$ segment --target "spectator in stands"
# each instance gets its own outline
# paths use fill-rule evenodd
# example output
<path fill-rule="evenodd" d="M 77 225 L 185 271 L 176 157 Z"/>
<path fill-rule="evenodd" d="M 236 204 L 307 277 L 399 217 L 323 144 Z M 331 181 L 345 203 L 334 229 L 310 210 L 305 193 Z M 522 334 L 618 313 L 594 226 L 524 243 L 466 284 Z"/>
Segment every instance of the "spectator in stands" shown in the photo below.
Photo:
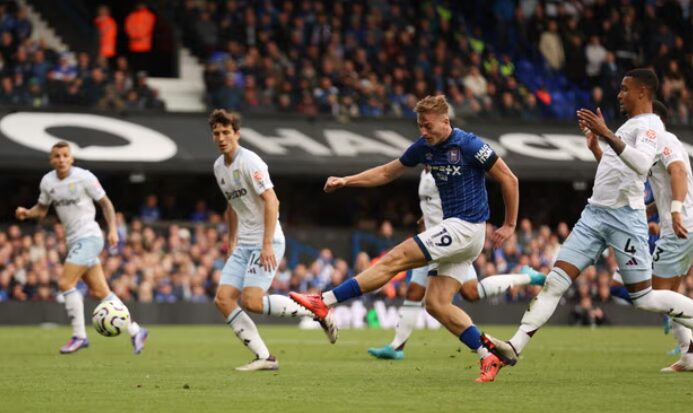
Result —
<path fill-rule="evenodd" d="M 161 216 L 160 210 L 158 206 L 158 196 L 154 194 L 150 194 L 146 196 L 144 204 L 140 210 L 140 217 L 143 222 L 150 223 L 159 220 Z"/>
<path fill-rule="evenodd" d="M 98 37 L 98 56 L 105 58 L 113 64 L 113 60 L 116 56 L 116 52 L 117 32 L 118 30 L 116 22 L 111 15 L 110 8 L 105 5 L 100 5 L 97 10 L 97 15 L 94 20 L 94 25 L 96 26 Z"/>
<path fill-rule="evenodd" d="M 23 7 L 18 7 L 16 14 L 16 20 L 15 24 L 14 31 L 16 37 L 20 43 L 27 39 L 31 37 L 33 30 L 33 26 L 27 15 L 27 10 Z"/>
<path fill-rule="evenodd" d="M 598 76 L 601 74 L 601 68 L 607 57 L 607 51 L 601 43 L 599 36 L 594 35 L 589 38 L 589 42 L 585 49 L 585 53 L 587 62 L 586 69 L 586 73 L 592 85 L 596 84 Z"/>
<path fill-rule="evenodd" d="M 539 44 L 539 49 L 546 60 L 550 68 L 557 70 L 561 70 L 565 63 L 565 54 L 562 41 L 558 32 L 558 23 L 554 20 L 549 20 L 547 30 L 542 33 Z"/>
<path fill-rule="evenodd" d="M 125 29 L 128 39 L 128 44 L 129 58 L 134 71 L 145 70 L 150 70 L 150 59 L 153 46 L 153 35 L 156 22 L 156 16 L 147 8 L 146 4 L 141 2 L 136 4 L 135 9 L 125 18 Z"/>

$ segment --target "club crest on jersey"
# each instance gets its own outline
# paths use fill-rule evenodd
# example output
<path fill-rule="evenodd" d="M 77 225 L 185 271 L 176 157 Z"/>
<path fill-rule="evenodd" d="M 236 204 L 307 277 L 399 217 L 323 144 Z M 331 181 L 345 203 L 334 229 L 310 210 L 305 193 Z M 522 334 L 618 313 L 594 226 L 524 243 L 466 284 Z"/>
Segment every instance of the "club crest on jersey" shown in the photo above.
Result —
<path fill-rule="evenodd" d="M 241 179 L 241 177 L 240 170 L 236 169 L 237 170 L 233 170 L 233 178 L 236 183 L 240 183 Z"/>
<path fill-rule="evenodd" d="M 68 186 L 68 190 L 72 193 L 76 192 L 76 187 L 75 183 L 69 183 Z"/>
<path fill-rule="evenodd" d="M 459 148 L 455 147 L 453 148 L 448 149 L 447 155 L 448 161 L 449 163 L 454 164 L 459 163 L 460 159 L 461 159 L 460 152 Z"/>
<path fill-rule="evenodd" d="M 433 159 L 433 154 L 430 152 L 429 152 L 425 154 L 425 159 L 428 161 L 432 161 Z"/>

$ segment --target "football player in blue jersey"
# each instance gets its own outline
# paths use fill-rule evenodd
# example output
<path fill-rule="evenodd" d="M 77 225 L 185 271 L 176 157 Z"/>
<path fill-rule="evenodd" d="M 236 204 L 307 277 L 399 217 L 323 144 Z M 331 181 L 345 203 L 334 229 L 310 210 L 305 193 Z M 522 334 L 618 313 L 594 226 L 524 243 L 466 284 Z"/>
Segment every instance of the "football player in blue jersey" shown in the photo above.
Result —
<path fill-rule="evenodd" d="M 482 346 L 480 332 L 466 313 L 452 302 L 471 270 L 473 262 L 482 250 L 485 240 L 486 221 L 490 216 L 485 181 L 487 173 L 500 184 L 505 204 L 505 222 L 492 236 L 493 245 L 499 246 L 513 234 L 517 221 L 519 198 L 519 181 L 502 159 L 498 157 L 491 147 L 474 134 L 452 127 L 448 114 L 449 106 L 444 96 L 428 96 L 417 103 L 414 109 L 421 137 L 410 146 L 400 158 L 352 176 L 328 178 L 324 188 L 327 193 L 345 187 L 374 187 L 386 184 L 401 176 L 407 169 L 423 164 L 430 168 L 441 198 L 443 213 L 443 221 L 395 247 L 373 266 L 330 291 L 315 296 L 289 293 L 295 301 L 311 311 L 319 321 L 328 316 L 332 306 L 380 288 L 399 272 L 423 266 L 431 262 L 437 264 L 437 272 L 431 274 L 425 301 L 426 310 L 467 346 L 478 354 L 481 360 L 481 375 L 476 381 L 492 381 L 502 365 L 501 361 Z"/>

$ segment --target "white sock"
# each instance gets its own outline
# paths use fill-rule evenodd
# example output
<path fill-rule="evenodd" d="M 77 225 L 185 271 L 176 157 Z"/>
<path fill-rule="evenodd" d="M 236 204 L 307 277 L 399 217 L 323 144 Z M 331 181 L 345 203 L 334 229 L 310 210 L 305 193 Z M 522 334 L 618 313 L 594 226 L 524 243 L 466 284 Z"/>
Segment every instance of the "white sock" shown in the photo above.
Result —
<path fill-rule="evenodd" d="M 127 328 L 130 337 L 133 337 L 140 332 L 140 325 L 133 320 L 131 314 L 131 318 Z M 123 306 L 127 307 L 114 292 L 110 292 L 106 297 L 101 300 L 101 302 L 111 301 Z"/>
<path fill-rule="evenodd" d="M 141 328 L 138 323 L 130 319 L 130 323 L 128 325 L 128 332 L 131 337 L 133 337 L 139 333 L 141 329 Z"/>
<path fill-rule="evenodd" d="M 490 353 L 483 345 L 476 350 L 478 357 L 483 360 L 484 359 L 490 355 Z"/>
<path fill-rule="evenodd" d="M 672 334 L 676 340 L 681 352 L 682 357 L 688 353 L 691 343 L 693 340 L 693 333 L 690 328 L 684 326 L 675 321 L 672 324 Z"/>
<path fill-rule="evenodd" d="M 548 275 L 543 289 L 530 303 L 528 308 L 523 316 L 521 324 L 517 332 L 510 341 L 516 352 L 520 353 L 528 343 L 530 338 L 533 333 L 547 322 L 553 314 L 563 295 L 573 282 L 564 270 L 555 267 Z"/>
<path fill-rule="evenodd" d="M 114 302 L 123 305 L 122 301 L 120 299 L 114 292 L 110 292 L 106 297 L 101 300 L 101 302 L 113 301 Z"/>
<path fill-rule="evenodd" d="M 263 297 L 263 314 L 281 317 L 298 317 L 313 316 L 313 313 L 296 303 L 288 297 L 280 295 L 269 295 Z"/>
<path fill-rule="evenodd" d="M 687 297 L 678 293 L 667 290 L 653 290 L 649 288 L 631 294 L 633 305 L 637 308 L 647 311 L 668 314 L 676 322 L 689 328 L 693 328 L 693 301 Z"/>
<path fill-rule="evenodd" d="M 269 351 L 259 334 L 256 326 L 252 319 L 239 307 L 234 310 L 227 318 L 226 322 L 232 329 L 241 342 L 245 345 L 260 359 L 267 359 L 270 355 Z"/>
<path fill-rule="evenodd" d="M 483 278 L 477 285 L 477 289 L 479 294 L 480 299 L 482 299 L 497 296 L 505 293 L 509 289 L 514 286 L 521 285 L 526 285 L 530 283 L 530 276 L 525 274 L 500 274 Z"/>
<path fill-rule="evenodd" d="M 322 294 L 322 298 L 324 303 L 329 307 L 333 306 L 333 305 L 337 304 L 337 299 L 335 295 L 332 291 L 328 291 L 323 293 Z"/>
<path fill-rule="evenodd" d="M 404 345 L 412 333 L 417 323 L 420 314 L 422 310 L 422 301 L 415 301 L 405 300 L 399 310 L 399 320 L 395 332 L 395 336 L 391 344 L 394 349 L 398 349 Z"/>
<path fill-rule="evenodd" d="M 80 292 L 75 288 L 62 292 L 65 299 L 65 306 L 68 317 L 72 326 L 74 337 L 83 338 L 87 338 L 85 324 L 84 309 L 83 298 Z"/>

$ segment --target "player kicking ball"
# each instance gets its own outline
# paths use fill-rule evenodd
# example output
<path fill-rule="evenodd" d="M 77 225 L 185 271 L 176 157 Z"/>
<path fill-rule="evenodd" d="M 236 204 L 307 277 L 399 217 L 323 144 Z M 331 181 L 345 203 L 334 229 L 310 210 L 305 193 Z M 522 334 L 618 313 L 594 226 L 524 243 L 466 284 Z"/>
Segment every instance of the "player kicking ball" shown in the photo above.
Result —
<path fill-rule="evenodd" d="M 544 289 L 530 304 L 515 335 L 507 342 L 488 335 L 483 336 L 484 345 L 508 364 L 514 365 L 518 357 L 534 335 L 548 320 L 555 310 L 561 297 L 582 270 L 595 262 L 606 247 L 613 247 L 625 286 L 635 307 L 648 311 L 668 314 L 674 321 L 690 329 L 693 325 L 693 300 L 673 291 L 652 289 L 652 260 L 648 246 L 648 229 L 643 198 L 644 184 L 651 166 L 656 160 L 659 143 L 666 133 L 662 121 L 653 111 L 653 99 L 658 87 L 658 80 L 653 71 L 646 69 L 635 69 L 627 72 L 622 81 L 618 99 L 622 112 L 628 115 L 628 121 L 621 126 L 615 134 L 608 129 L 600 112 L 594 113 L 585 109 L 578 111 L 579 127 L 606 141 L 608 145 L 599 162 L 592 195 L 578 222 L 562 247 L 555 266 L 547 277 Z M 673 206 L 672 212 L 679 207 Z"/>
<path fill-rule="evenodd" d="M 99 203 L 108 226 L 107 239 L 110 246 L 115 247 L 118 242 L 114 207 L 95 175 L 87 170 L 73 166 L 74 160 L 69 144 L 61 141 L 55 144 L 51 149 L 49 161 L 54 170 L 43 176 L 40 185 L 40 194 L 37 204 L 30 208 L 17 207 L 15 215 L 20 220 L 45 218 L 51 204 L 65 228 L 68 253 L 62 272 L 58 279 L 58 286 L 65 300 L 65 307 L 73 330 L 71 339 L 60 349 L 60 354 L 70 354 L 90 345 L 86 334 L 83 297 L 76 287 L 79 280 L 83 279 L 88 286 L 91 294 L 102 301 L 114 301 L 124 306 L 121 301 L 110 289 L 107 283 L 98 257 L 104 246 L 103 234 L 95 218 L 94 200 Z M 142 353 L 149 332 L 132 320 L 127 326 L 135 354 Z"/>
<path fill-rule="evenodd" d="M 380 359 L 402 360 L 404 356 L 404 348 L 416 325 L 423 310 L 422 303 L 426 290 L 429 269 L 435 274 L 435 265 L 413 269 L 403 304 L 399 311 L 399 321 L 395 330 L 395 336 L 390 344 L 381 347 L 369 348 L 368 353 L 373 356 Z M 466 301 L 471 302 L 504 294 L 512 287 L 523 285 L 544 285 L 545 275 L 538 272 L 525 265 L 518 274 L 502 274 L 485 277 L 481 281 L 477 281 L 477 275 L 473 267 L 462 285 L 460 293 Z M 420 200 L 420 207 L 423 214 L 423 221 L 426 228 L 431 228 L 443 221 L 443 212 L 439 193 L 432 175 L 426 167 L 421 174 L 418 191 Z"/>
<path fill-rule="evenodd" d="M 498 358 L 487 351 L 481 344 L 481 333 L 467 314 L 452 303 L 454 296 L 460 291 L 472 267 L 472 262 L 481 252 L 485 238 L 486 220 L 490 217 L 485 182 L 486 172 L 500 183 L 505 203 L 505 224 L 492 235 L 493 244 L 498 246 L 513 234 L 517 218 L 519 198 L 518 179 L 489 146 L 474 134 L 452 127 L 448 116 L 449 106 L 444 96 L 428 96 L 417 103 L 415 110 L 421 136 L 400 158 L 352 176 L 328 178 L 324 188 L 327 193 L 345 187 L 376 187 L 390 182 L 403 174 L 407 168 L 423 164 L 429 166 L 440 194 L 443 213 L 442 222 L 397 245 L 375 264 L 355 277 L 341 284 L 334 289 L 315 296 L 289 293 L 294 300 L 309 310 L 320 320 L 330 317 L 330 307 L 380 288 L 399 272 L 420 267 L 432 262 L 438 265 L 437 275 L 430 277 L 425 299 L 426 310 L 469 348 L 478 354 L 481 361 L 481 375 L 477 381 L 492 381 L 502 364 Z"/>
<path fill-rule="evenodd" d="M 240 134 L 240 118 L 236 115 L 217 108 L 210 114 L 209 119 L 213 140 L 222 155 L 214 163 L 214 172 L 217 183 L 227 201 L 226 218 L 228 225 L 229 249 L 232 253 L 225 264 L 215 298 L 215 304 L 240 341 L 255 354 L 256 359 L 235 369 L 240 371 L 277 370 L 279 366 L 277 359 L 270 353 L 255 324 L 245 311 L 281 317 L 310 317 L 312 313 L 298 305 L 286 296 L 266 294 L 276 273 L 277 263 L 281 261 L 285 248 L 285 239 L 279 220 L 279 203 L 270 178 L 267 166 L 257 154 L 239 145 Z M 331 317 L 323 317 L 320 322 L 330 341 L 334 343 L 337 338 L 337 329 Z"/>

